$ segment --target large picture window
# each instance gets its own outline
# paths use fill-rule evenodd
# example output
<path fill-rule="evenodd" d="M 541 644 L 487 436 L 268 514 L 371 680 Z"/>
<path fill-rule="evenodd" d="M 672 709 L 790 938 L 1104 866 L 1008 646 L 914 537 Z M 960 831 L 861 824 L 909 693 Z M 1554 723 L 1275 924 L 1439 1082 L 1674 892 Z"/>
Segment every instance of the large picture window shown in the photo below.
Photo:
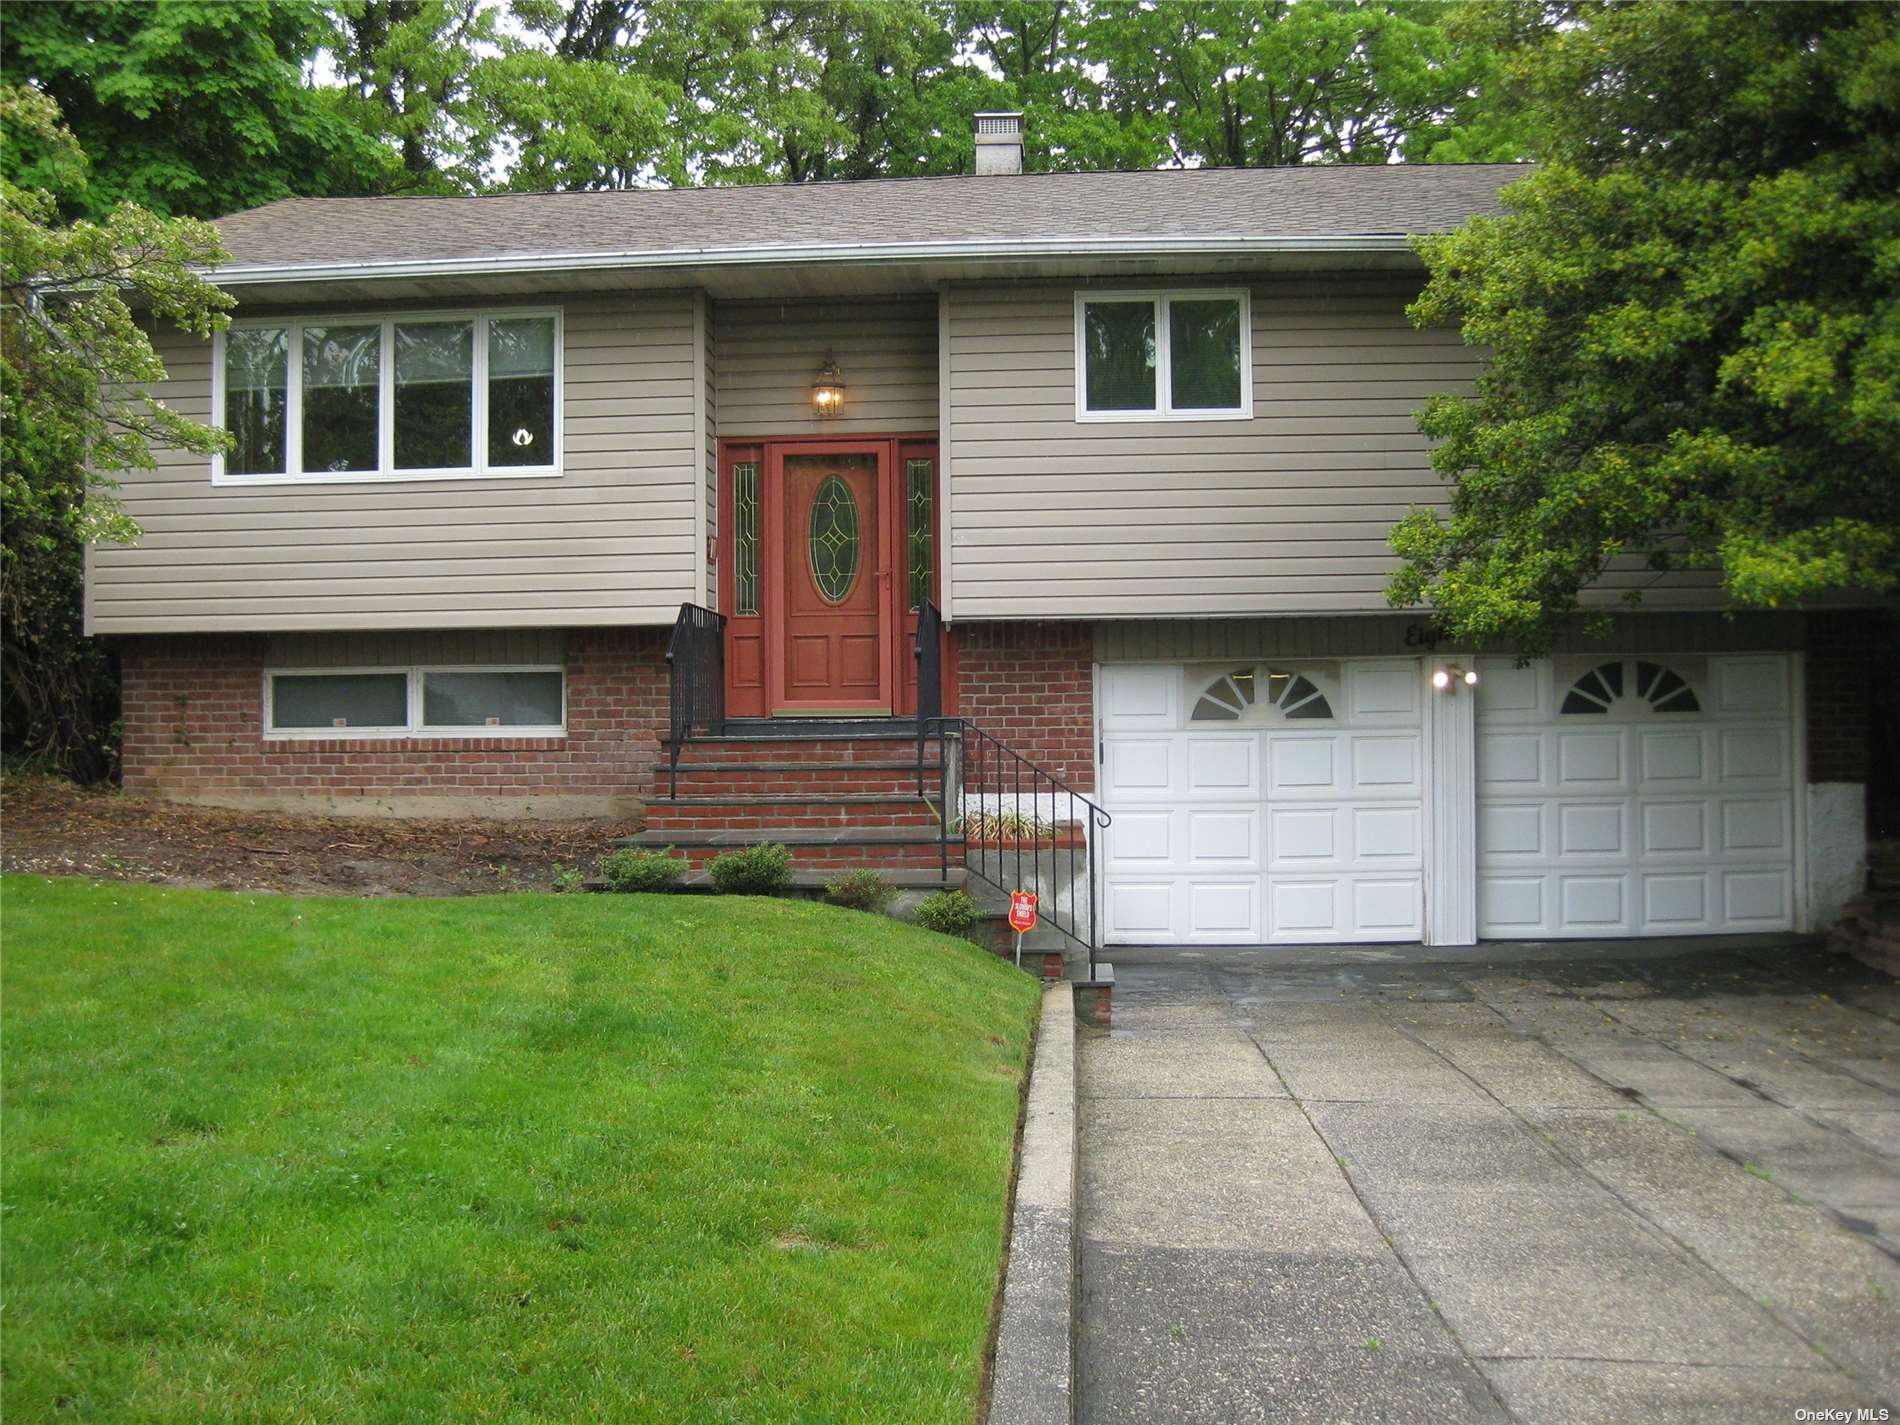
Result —
<path fill-rule="evenodd" d="M 400 737 L 404 736 L 555 736 L 565 732 L 565 687 L 562 669 L 546 667 L 412 667 L 361 669 L 274 670 L 265 675 L 265 736 L 281 739 Z"/>
<path fill-rule="evenodd" d="M 244 321 L 219 336 L 214 362 L 215 414 L 233 439 L 233 450 L 214 459 L 213 478 L 220 483 L 387 480 L 559 474 L 561 459 L 561 324 L 558 312 L 516 310 L 294 321 Z"/>
<path fill-rule="evenodd" d="M 1245 290 L 1185 291 L 1171 292 L 1088 292 L 1076 294 L 1077 420 L 1243 419 L 1252 413 L 1249 301 Z"/>

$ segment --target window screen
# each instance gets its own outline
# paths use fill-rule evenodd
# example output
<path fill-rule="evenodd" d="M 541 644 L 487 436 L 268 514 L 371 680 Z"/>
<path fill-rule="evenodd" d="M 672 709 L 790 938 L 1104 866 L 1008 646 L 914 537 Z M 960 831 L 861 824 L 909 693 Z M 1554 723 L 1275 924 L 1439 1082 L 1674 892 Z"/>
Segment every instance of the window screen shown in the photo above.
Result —
<path fill-rule="evenodd" d="M 273 730 L 343 729 L 401 729 L 407 726 L 407 673 L 304 674 L 273 676 L 270 725 Z"/>
<path fill-rule="evenodd" d="M 423 727 L 559 727 L 562 723 L 562 675 L 557 671 L 428 671 L 423 674 L 422 719 Z"/>

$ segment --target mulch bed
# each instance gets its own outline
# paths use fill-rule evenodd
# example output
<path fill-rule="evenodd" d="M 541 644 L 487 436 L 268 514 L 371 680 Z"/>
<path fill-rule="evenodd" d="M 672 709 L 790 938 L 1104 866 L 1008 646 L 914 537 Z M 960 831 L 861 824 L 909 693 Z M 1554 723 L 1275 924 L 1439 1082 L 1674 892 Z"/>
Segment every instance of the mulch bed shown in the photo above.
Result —
<path fill-rule="evenodd" d="M 638 830 L 638 823 L 619 821 L 380 820 L 273 814 L 193 807 L 106 789 L 83 788 L 57 778 L 19 775 L 0 780 L 0 870 L 82 876 L 237 890 L 358 895 L 456 895 L 551 889 L 561 867 L 576 867 L 589 876 L 613 839 Z"/>

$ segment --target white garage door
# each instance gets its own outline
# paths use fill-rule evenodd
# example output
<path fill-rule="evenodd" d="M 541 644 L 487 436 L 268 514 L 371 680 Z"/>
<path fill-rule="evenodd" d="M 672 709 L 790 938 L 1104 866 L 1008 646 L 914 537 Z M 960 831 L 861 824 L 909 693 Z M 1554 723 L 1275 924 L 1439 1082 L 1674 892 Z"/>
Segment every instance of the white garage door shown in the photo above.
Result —
<path fill-rule="evenodd" d="M 1106 942 L 1119 944 L 1410 941 L 1422 937 L 1422 823 L 1421 666 L 1414 660 L 1201 665 L 1104 665 L 1101 670 L 1104 805 L 1115 819 L 1105 835 L 1104 929 Z"/>
<path fill-rule="evenodd" d="M 1793 669 L 1785 655 L 1696 658 L 1579 656 L 1515 668 L 1504 662 L 1484 666 L 1477 711 L 1479 934 L 1490 938 L 1581 937 L 1788 929 L 1794 924 Z"/>

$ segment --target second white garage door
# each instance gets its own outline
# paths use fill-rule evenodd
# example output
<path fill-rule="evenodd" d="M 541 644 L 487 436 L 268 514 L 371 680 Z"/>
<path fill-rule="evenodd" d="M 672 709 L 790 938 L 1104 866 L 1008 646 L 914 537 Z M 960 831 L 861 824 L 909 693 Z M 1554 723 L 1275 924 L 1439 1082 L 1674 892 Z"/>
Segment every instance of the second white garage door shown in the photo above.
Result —
<path fill-rule="evenodd" d="M 1414 660 L 1209 665 L 1149 664 L 1102 666 L 1103 800 L 1114 820 L 1104 839 L 1104 938 L 1111 944 L 1414 941 L 1423 930 L 1422 667 Z"/>
<path fill-rule="evenodd" d="M 1477 713 L 1479 934 L 1486 937 L 1520 938 L 1653 935 L 1789 929 L 1795 920 L 1793 663 L 1783 654 L 1703 657 L 1573 657 L 1516 668 L 1503 661 L 1484 666 Z"/>

